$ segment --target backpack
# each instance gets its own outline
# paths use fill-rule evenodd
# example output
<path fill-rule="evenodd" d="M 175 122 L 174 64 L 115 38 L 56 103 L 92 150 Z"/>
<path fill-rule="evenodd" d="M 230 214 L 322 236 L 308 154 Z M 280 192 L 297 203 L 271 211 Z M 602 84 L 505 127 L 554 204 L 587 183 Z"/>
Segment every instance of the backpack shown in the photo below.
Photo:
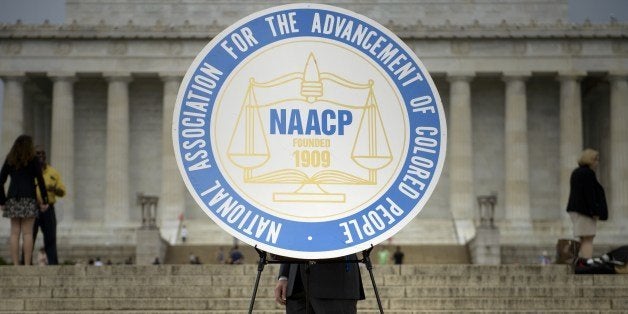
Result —
<path fill-rule="evenodd" d="M 556 264 L 572 264 L 577 257 L 580 245 L 580 242 L 572 239 L 558 239 L 556 246 Z"/>
<path fill-rule="evenodd" d="M 615 266 L 616 273 L 621 274 L 628 274 L 628 246 L 622 246 L 606 254 L 611 258 L 611 260 L 617 261 L 621 263 L 623 263 L 623 265 L 619 265 L 617 262 Z"/>
<path fill-rule="evenodd" d="M 628 263 L 628 245 L 625 245 L 611 251 L 606 254 L 610 257 L 611 261 L 612 260 L 618 261 L 624 264 Z"/>
<path fill-rule="evenodd" d="M 628 273 L 628 246 L 622 246 L 607 253 L 593 259 L 594 263 L 591 264 L 583 263 L 582 259 L 577 260 L 574 266 L 574 270 L 576 274 L 614 274 L 618 273 L 623 274 Z"/>

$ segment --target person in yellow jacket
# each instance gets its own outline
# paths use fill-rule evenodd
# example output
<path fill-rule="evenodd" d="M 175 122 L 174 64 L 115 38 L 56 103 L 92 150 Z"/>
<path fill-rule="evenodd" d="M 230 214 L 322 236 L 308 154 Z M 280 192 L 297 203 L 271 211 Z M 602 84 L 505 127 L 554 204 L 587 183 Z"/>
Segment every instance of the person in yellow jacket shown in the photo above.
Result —
<path fill-rule="evenodd" d="M 33 241 L 35 241 L 40 227 L 44 238 L 44 247 L 48 261 L 48 265 L 57 265 L 58 263 L 56 240 L 56 228 L 57 224 L 55 210 L 55 206 L 56 198 L 65 196 L 66 192 L 65 186 L 58 171 L 48 164 L 46 158 L 46 153 L 43 148 L 38 146 L 35 152 L 41 166 L 49 203 L 49 208 L 45 211 L 41 211 L 35 221 L 33 232 Z M 38 200 L 41 196 L 38 189 Z"/>

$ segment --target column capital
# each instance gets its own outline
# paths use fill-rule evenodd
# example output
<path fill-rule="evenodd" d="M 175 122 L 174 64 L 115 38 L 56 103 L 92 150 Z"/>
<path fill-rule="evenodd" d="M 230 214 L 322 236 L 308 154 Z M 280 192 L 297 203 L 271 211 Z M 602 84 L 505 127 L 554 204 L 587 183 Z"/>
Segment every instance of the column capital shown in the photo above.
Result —
<path fill-rule="evenodd" d="M 628 79 L 628 71 L 612 71 L 608 73 L 608 80 L 612 82 L 615 81 L 624 81 Z"/>
<path fill-rule="evenodd" d="M 103 72 L 103 76 L 107 81 L 112 82 L 127 82 L 127 83 L 132 81 L 132 77 L 130 73 L 126 72 Z"/>
<path fill-rule="evenodd" d="M 462 81 L 470 82 L 475 76 L 475 72 L 469 71 L 458 71 L 456 72 L 448 72 L 447 75 L 447 79 L 451 84 L 451 82 Z"/>
<path fill-rule="evenodd" d="M 184 75 L 183 73 L 179 72 L 163 72 L 159 73 L 159 75 L 160 79 L 164 82 L 173 81 L 181 81 Z"/>
<path fill-rule="evenodd" d="M 25 81 L 27 77 L 26 78 L 25 72 L 15 71 L 13 72 L 0 72 L 0 78 L 6 81 L 6 80 L 19 81 Z"/>
<path fill-rule="evenodd" d="M 47 75 L 50 78 L 54 81 L 68 81 L 73 82 L 77 80 L 76 74 L 73 72 L 48 72 Z"/>
<path fill-rule="evenodd" d="M 578 81 L 587 75 L 587 73 L 583 71 L 559 71 L 557 76 L 557 80 L 562 81 Z"/>
<path fill-rule="evenodd" d="M 525 81 L 531 77 L 532 75 L 533 74 L 529 71 L 508 71 L 502 73 L 502 79 L 504 82 L 515 81 Z"/>

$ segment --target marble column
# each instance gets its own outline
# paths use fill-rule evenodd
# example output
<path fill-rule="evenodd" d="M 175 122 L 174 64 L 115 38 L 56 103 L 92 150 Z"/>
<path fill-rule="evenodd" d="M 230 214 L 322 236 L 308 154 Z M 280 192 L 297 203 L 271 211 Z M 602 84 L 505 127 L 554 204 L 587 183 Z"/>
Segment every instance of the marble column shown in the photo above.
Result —
<path fill-rule="evenodd" d="M 608 192 L 609 218 L 614 225 L 621 226 L 620 234 L 626 235 L 628 231 L 628 122 L 628 73 L 613 73 L 609 76 L 610 84 L 610 181 L 610 185 L 607 190 Z"/>
<path fill-rule="evenodd" d="M 473 77 L 473 73 L 452 73 L 447 75 L 450 83 L 450 114 L 448 148 L 450 175 L 450 206 L 456 229 L 459 243 L 463 244 L 470 240 L 475 234 L 474 218 L 475 198 L 473 186 L 473 171 L 474 167 L 473 158 L 472 133 L 471 90 L 470 83 Z"/>
<path fill-rule="evenodd" d="M 2 141 L 0 155 L 4 158 L 10 150 L 16 138 L 24 132 L 24 97 L 23 84 L 26 79 L 24 73 L 2 73 L 0 76 L 4 82 L 4 92 L 2 114 Z"/>
<path fill-rule="evenodd" d="M 129 217 L 130 204 L 129 185 L 129 83 L 131 80 L 130 74 L 124 74 L 116 73 L 114 74 L 104 74 L 108 81 L 107 118 L 106 163 L 106 173 L 105 212 L 105 224 L 109 227 L 130 226 Z"/>
<path fill-rule="evenodd" d="M 527 111 L 526 85 L 525 81 L 531 73 L 505 73 L 503 79 L 505 83 L 505 199 L 504 197 L 506 226 L 518 229 L 523 232 L 530 231 L 531 224 L 529 182 Z"/>
<path fill-rule="evenodd" d="M 176 243 L 178 227 L 178 217 L 185 211 L 185 204 L 186 188 L 179 172 L 173 149 L 172 134 L 172 122 L 176 99 L 182 76 L 174 74 L 161 74 L 161 78 L 164 84 L 163 101 L 162 136 L 162 169 L 161 192 L 160 209 L 158 214 L 162 233 L 162 237 L 172 244 Z"/>
<path fill-rule="evenodd" d="M 53 82 L 52 101 L 51 144 L 49 155 L 49 162 L 54 168 L 58 170 L 66 187 L 66 195 L 62 198 L 58 200 L 56 208 L 58 218 L 62 224 L 67 225 L 71 224 L 74 220 L 74 109 L 73 86 L 75 79 L 74 73 L 47 73 Z"/>
<path fill-rule="evenodd" d="M 569 194 L 571 173 L 577 166 L 577 161 L 583 149 L 583 130 L 580 79 L 586 74 L 577 72 L 560 72 L 558 78 L 560 85 L 560 103 L 559 107 L 560 139 L 560 197 L 559 209 L 562 213 L 562 219 L 563 225 L 567 230 L 571 229 L 571 222 L 566 211 L 566 207 Z M 571 236 L 570 231 L 566 236 Z"/>
<path fill-rule="evenodd" d="M 0 154 L 3 162 L 11 148 L 16 138 L 24 132 L 24 111 L 23 88 L 23 83 L 26 78 L 24 73 L 1 73 L 0 76 L 4 83 L 4 91 L 2 107 L 2 122 Z M 9 236 L 10 222 L 0 224 L 0 235 L 4 235 Z M 8 188 L 8 181 L 4 188 Z"/>

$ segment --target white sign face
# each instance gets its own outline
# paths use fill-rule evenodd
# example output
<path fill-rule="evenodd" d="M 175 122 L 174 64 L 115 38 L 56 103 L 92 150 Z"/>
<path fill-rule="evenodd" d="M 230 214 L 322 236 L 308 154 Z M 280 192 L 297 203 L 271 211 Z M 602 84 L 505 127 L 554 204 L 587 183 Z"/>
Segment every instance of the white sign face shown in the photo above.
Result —
<path fill-rule="evenodd" d="M 424 206 L 436 185 L 445 160 L 446 128 L 444 113 L 438 93 L 428 73 L 413 52 L 390 31 L 370 19 L 346 10 L 326 5 L 297 4 L 276 7 L 256 13 L 239 21 L 215 37 L 199 54 L 187 72 L 180 89 L 173 119 L 173 140 L 179 168 L 189 190 L 205 213 L 223 229 L 244 242 L 274 254 L 305 259 L 316 259 L 338 257 L 364 250 L 389 238 L 413 219 Z"/>

